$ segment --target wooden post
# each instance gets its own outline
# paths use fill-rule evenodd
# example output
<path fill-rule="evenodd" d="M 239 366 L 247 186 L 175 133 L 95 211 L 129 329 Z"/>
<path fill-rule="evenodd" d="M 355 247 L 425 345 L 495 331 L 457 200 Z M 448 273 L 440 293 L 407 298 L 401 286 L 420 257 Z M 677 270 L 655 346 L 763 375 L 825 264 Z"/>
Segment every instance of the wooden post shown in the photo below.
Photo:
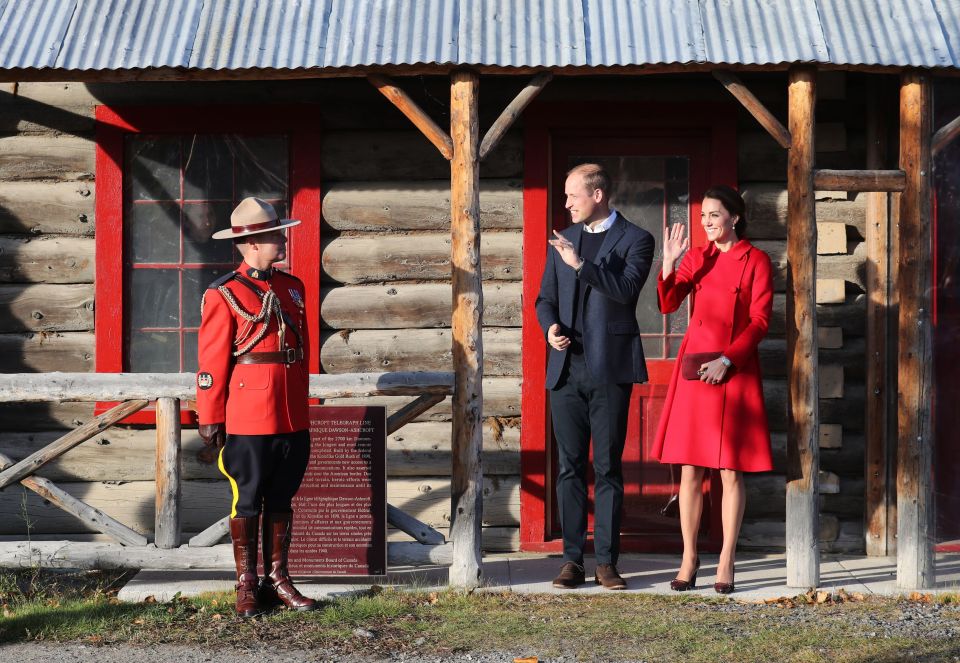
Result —
<path fill-rule="evenodd" d="M 907 186 L 900 199 L 899 237 L 900 261 L 897 283 L 900 298 L 898 336 L 898 456 L 897 489 L 898 521 L 897 586 L 906 589 L 931 588 L 935 581 L 933 538 L 932 452 L 934 439 L 932 410 L 933 380 L 931 311 L 932 220 L 931 91 L 929 75 L 912 70 L 902 74 L 900 92 L 900 167 L 906 172 Z"/>
<path fill-rule="evenodd" d="M 157 433 L 156 454 L 156 479 L 155 532 L 154 541 L 158 548 L 174 548 L 180 545 L 181 513 L 181 443 L 180 400 L 171 398 L 159 398 L 156 404 L 156 429 Z"/>
<path fill-rule="evenodd" d="M 867 193 L 866 204 L 866 280 L 867 312 L 866 344 L 867 348 L 865 430 L 865 549 L 868 556 L 885 556 L 892 553 L 896 544 L 890 519 L 892 478 L 889 460 L 890 442 L 887 423 L 892 411 L 891 395 L 896 393 L 895 384 L 888 381 L 890 360 L 888 352 L 891 346 L 890 283 L 891 250 L 890 241 L 889 194 L 884 192 Z M 882 112 L 877 77 L 871 75 L 868 79 L 867 108 L 867 167 L 873 169 L 884 168 L 887 154 L 886 123 Z"/>
<path fill-rule="evenodd" d="M 791 587 L 816 587 L 819 583 L 819 490 L 818 481 L 819 459 L 819 413 L 818 348 L 816 309 L 816 251 L 817 241 L 813 176 L 815 151 L 814 132 L 816 93 L 816 69 L 806 66 L 791 68 L 789 75 L 789 129 L 791 144 L 788 161 L 788 248 L 786 327 L 788 370 L 788 417 L 786 519 L 787 585 Z"/>
<path fill-rule="evenodd" d="M 457 70 L 451 76 L 451 135 L 453 143 L 453 157 L 451 167 L 451 251 L 453 300 L 452 323 L 452 345 L 455 386 L 452 403 L 452 464 L 450 537 L 454 551 L 449 576 L 450 586 L 468 588 L 477 588 L 481 580 L 482 469 L 481 464 L 482 438 L 482 368 L 483 364 L 482 325 L 483 302 L 481 284 L 480 245 L 478 127 L 478 74 L 467 70 Z"/>

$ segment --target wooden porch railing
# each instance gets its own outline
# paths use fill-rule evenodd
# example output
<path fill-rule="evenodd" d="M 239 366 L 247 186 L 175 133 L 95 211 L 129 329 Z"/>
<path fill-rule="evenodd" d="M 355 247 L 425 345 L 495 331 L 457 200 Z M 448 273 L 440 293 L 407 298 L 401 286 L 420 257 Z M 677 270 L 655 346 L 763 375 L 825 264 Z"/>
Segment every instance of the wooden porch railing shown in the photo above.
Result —
<path fill-rule="evenodd" d="M 195 392 L 195 374 L 146 374 L 43 373 L 39 374 L 0 374 L 0 402 L 120 401 L 120 404 L 18 462 L 3 454 L 0 437 L 0 490 L 18 482 L 117 543 L 87 543 L 63 541 L 0 543 L 0 566 L 24 566 L 124 568 L 232 568 L 232 555 L 227 547 L 214 545 L 228 533 L 228 517 L 222 517 L 181 546 L 181 451 L 180 400 L 192 400 Z M 152 402 L 156 400 L 156 489 L 154 541 L 67 493 L 49 480 L 34 475 L 47 464 Z M 388 436 L 453 393 L 454 377 L 452 373 L 394 372 L 310 376 L 309 397 L 321 399 L 384 396 L 412 396 L 416 397 L 386 420 Z M 392 565 L 427 563 L 451 564 L 452 547 L 440 532 L 389 504 L 387 522 L 413 537 L 417 541 L 388 543 L 388 562 Z"/>

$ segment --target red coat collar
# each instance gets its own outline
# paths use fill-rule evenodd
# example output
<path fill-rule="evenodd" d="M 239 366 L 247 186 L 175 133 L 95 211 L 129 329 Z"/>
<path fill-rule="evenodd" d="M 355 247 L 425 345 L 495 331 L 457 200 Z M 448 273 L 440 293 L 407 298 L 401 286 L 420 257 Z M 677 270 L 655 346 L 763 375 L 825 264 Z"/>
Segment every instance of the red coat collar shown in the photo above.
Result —
<path fill-rule="evenodd" d="M 745 239 L 740 239 L 729 251 L 731 257 L 737 260 L 743 259 L 748 253 L 753 246 Z M 713 257 L 719 253 L 715 243 L 711 242 L 707 246 L 704 252 L 705 256 L 709 257 Z"/>

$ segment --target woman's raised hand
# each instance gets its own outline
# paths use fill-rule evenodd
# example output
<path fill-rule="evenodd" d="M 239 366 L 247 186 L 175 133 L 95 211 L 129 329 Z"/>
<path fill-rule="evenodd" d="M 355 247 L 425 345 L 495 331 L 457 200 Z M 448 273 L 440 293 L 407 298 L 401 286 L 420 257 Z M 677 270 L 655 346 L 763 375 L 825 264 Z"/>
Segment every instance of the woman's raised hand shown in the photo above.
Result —
<path fill-rule="evenodd" d="M 668 272 L 672 271 L 676 262 L 688 247 L 689 243 L 688 238 L 685 237 L 685 227 L 682 223 L 677 223 L 672 226 L 665 229 L 663 244 L 663 252 L 664 270 Z"/>

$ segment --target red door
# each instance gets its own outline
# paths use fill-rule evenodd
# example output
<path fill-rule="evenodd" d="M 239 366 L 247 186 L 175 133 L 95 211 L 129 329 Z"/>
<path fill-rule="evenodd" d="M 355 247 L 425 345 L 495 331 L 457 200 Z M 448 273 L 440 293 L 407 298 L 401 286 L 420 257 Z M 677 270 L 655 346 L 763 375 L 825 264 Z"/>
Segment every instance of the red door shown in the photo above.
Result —
<path fill-rule="evenodd" d="M 555 496 L 556 450 L 550 427 L 549 405 L 543 379 L 547 348 L 533 310 L 547 251 L 546 238 L 570 223 L 562 202 L 565 172 L 578 163 L 597 162 L 608 168 L 614 182 L 612 205 L 633 223 L 652 233 L 657 242 L 656 261 L 638 302 L 637 315 L 651 381 L 634 387 L 624 458 L 625 493 L 621 548 L 628 551 L 672 551 L 680 549 L 679 522 L 661 513 L 675 491 L 680 471 L 649 457 L 670 376 L 688 320 L 688 306 L 667 317 L 659 313 L 656 301 L 656 276 L 660 266 L 660 245 L 665 224 L 685 223 L 695 246 L 704 244 L 705 236 L 699 223 L 701 193 L 713 182 L 735 183 L 735 157 L 732 122 L 727 127 L 703 126 L 702 118 L 688 117 L 690 125 L 677 124 L 675 114 L 664 124 L 663 116 L 648 112 L 623 119 L 627 126 L 586 127 L 570 126 L 548 127 L 528 126 L 524 210 L 524 364 L 522 441 L 521 548 L 528 550 L 560 550 L 560 532 Z M 720 540 L 718 509 L 711 510 L 707 499 L 701 536 L 705 549 L 718 547 Z M 541 115 L 545 124 L 558 121 L 558 114 Z M 730 114 L 720 113 L 720 118 L 730 120 Z M 592 475 L 589 500 L 592 506 Z M 714 135 L 726 129 L 725 137 Z"/>

